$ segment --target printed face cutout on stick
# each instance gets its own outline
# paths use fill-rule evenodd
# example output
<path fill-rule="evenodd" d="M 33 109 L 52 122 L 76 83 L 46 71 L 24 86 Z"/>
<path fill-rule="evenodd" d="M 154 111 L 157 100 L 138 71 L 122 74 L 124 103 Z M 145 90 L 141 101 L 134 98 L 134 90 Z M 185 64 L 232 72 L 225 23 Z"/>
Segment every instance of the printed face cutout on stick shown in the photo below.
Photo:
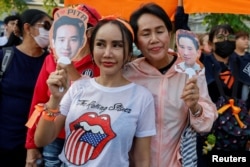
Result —
<path fill-rule="evenodd" d="M 54 20 L 52 26 L 50 30 L 50 40 L 51 48 L 56 58 L 57 59 L 61 57 L 67 57 L 71 60 L 73 60 L 77 56 L 81 49 L 85 46 L 87 38 L 86 37 L 86 32 L 88 19 L 88 15 L 82 11 L 76 9 L 70 8 L 61 8 L 54 13 Z"/>
<path fill-rule="evenodd" d="M 182 58 L 183 61 L 175 66 L 175 70 L 178 72 L 180 72 L 188 74 L 189 78 L 190 78 L 194 75 L 198 74 L 202 69 L 202 65 L 199 59 L 201 53 L 199 41 L 197 37 L 193 32 L 185 30 L 180 29 L 176 31 L 176 42 L 178 55 Z"/>

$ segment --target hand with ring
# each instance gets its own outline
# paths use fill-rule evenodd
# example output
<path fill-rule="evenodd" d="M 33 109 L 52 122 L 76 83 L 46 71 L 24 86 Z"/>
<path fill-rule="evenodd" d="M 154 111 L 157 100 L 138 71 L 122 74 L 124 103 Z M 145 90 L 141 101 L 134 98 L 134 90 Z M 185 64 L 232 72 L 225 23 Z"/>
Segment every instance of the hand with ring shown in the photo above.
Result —
<path fill-rule="evenodd" d="M 48 79 L 47 80 L 47 84 L 51 93 L 53 96 L 58 98 L 62 98 L 62 97 L 66 91 L 69 85 L 68 84 L 68 78 L 67 71 L 65 69 L 61 69 L 57 68 L 57 70 L 53 72 L 50 73 L 52 74 L 50 74 Z M 61 87 L 65 88 L 64 89 L 64 90 L 60 92 L 59 89 Z"/>

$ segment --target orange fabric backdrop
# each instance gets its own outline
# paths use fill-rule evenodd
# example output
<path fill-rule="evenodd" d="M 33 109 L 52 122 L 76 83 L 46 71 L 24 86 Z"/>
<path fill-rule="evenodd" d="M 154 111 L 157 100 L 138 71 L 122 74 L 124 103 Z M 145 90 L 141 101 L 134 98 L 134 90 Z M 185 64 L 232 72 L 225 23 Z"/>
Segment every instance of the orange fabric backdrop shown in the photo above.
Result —
<path fill-rule="evenodd" d="M 241 14 L 250 14 L 250 0 L 184 0 L 184 4 L 185 12 L 188 13 L 222 13 Z"/>
<path fill-rule="evenodd" d="M 177 0 L 64 0 L 64 2 L 65 6 L 77 4 L 83 4 L 85 3 L 96 8 L 99 11 L 101 15 L 105 16 L 110 15 L 114 15 L 127 19 L 129 19 L 130 14 L 142 4 L 148 2 L 154 2 L 158 4 L 163 7 L 168 14 L 171 18 L 173 21 L 175 11 L 177 6 Z"/>

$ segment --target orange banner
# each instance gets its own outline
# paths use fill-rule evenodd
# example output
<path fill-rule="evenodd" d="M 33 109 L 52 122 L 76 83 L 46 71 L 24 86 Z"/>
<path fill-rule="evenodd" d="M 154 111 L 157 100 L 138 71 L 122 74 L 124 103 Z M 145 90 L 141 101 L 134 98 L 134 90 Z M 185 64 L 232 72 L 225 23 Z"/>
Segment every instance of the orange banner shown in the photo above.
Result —
<path fill-rule="evenodd" d="M 184 8 L 186 13 L 221 13 L 240 14 L 250 14 L 250 0 L 184 0 Z"/>
<path fill-rule="evenodd" d="M 129 19 L 130 14 L 142 4 L 145 3 L 150 2 L 154 2 L 158 4 L 165 9 L 165 10 L 171 18 L 172 21 L 174 19 L 174 15 L 177 5 L 177 0 L 129 0 L 64 0 L 64 4 L 65 6 L 79 4 L 83 4 L 85 3 L 93 7 L 103 16 L 111 15 L 115 15 L 126 19 Z"/>

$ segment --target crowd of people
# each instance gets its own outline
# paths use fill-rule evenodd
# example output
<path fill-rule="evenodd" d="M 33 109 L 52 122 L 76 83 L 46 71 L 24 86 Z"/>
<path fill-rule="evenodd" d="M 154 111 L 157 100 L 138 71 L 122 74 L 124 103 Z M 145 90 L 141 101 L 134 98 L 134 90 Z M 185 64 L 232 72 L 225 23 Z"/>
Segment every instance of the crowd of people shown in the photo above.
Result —
<path fill-rule="evenodd" d="M 224 24 L 213 27 L 209 32 L 202 34 L 197 34 L 191 31 L 188 25 L 188 15 L 184 13 L 183 0 L 178 0 L 174 27 L 170 18 L 161 6 L 155 3 L 146 3 L 131 13 L 129 20 L 115 16 L 103 16 L 93 7 L 83 3 L 74 7 L 56 8 L 51 16 L 43 11 L 36 9 L 28 9 L 19 15 L 9 16 L 5 19 L 6 32 L 0 52 L 1 77 L 0 86 L 0 166 L 7 167 L 130 167 L 209 167 L 213 165 L 211 159 L 212 155 L 222 155 L 226 152 L 231 154 L 240 152 L 242 156 L 249 156 L 250 117 L 248 113 L 250 106 L 250 56 L 248 52 L 249 34 L 243 31 L 235 32 L 230 25 Z M 228 127 L 222 128 L 223 132 L 219 130 L 218 123 L 222 118 Z M 171 48 L 171 37 L 175 35 L 176 48 Z M 224 118 L 223 112 L 234 113 Z M 58 60 L 64 57 L 66 62 Z M 6 51 L 6 46 L 11 50 Z M 237 135 L 229 131 L 234 131 Z"/>

